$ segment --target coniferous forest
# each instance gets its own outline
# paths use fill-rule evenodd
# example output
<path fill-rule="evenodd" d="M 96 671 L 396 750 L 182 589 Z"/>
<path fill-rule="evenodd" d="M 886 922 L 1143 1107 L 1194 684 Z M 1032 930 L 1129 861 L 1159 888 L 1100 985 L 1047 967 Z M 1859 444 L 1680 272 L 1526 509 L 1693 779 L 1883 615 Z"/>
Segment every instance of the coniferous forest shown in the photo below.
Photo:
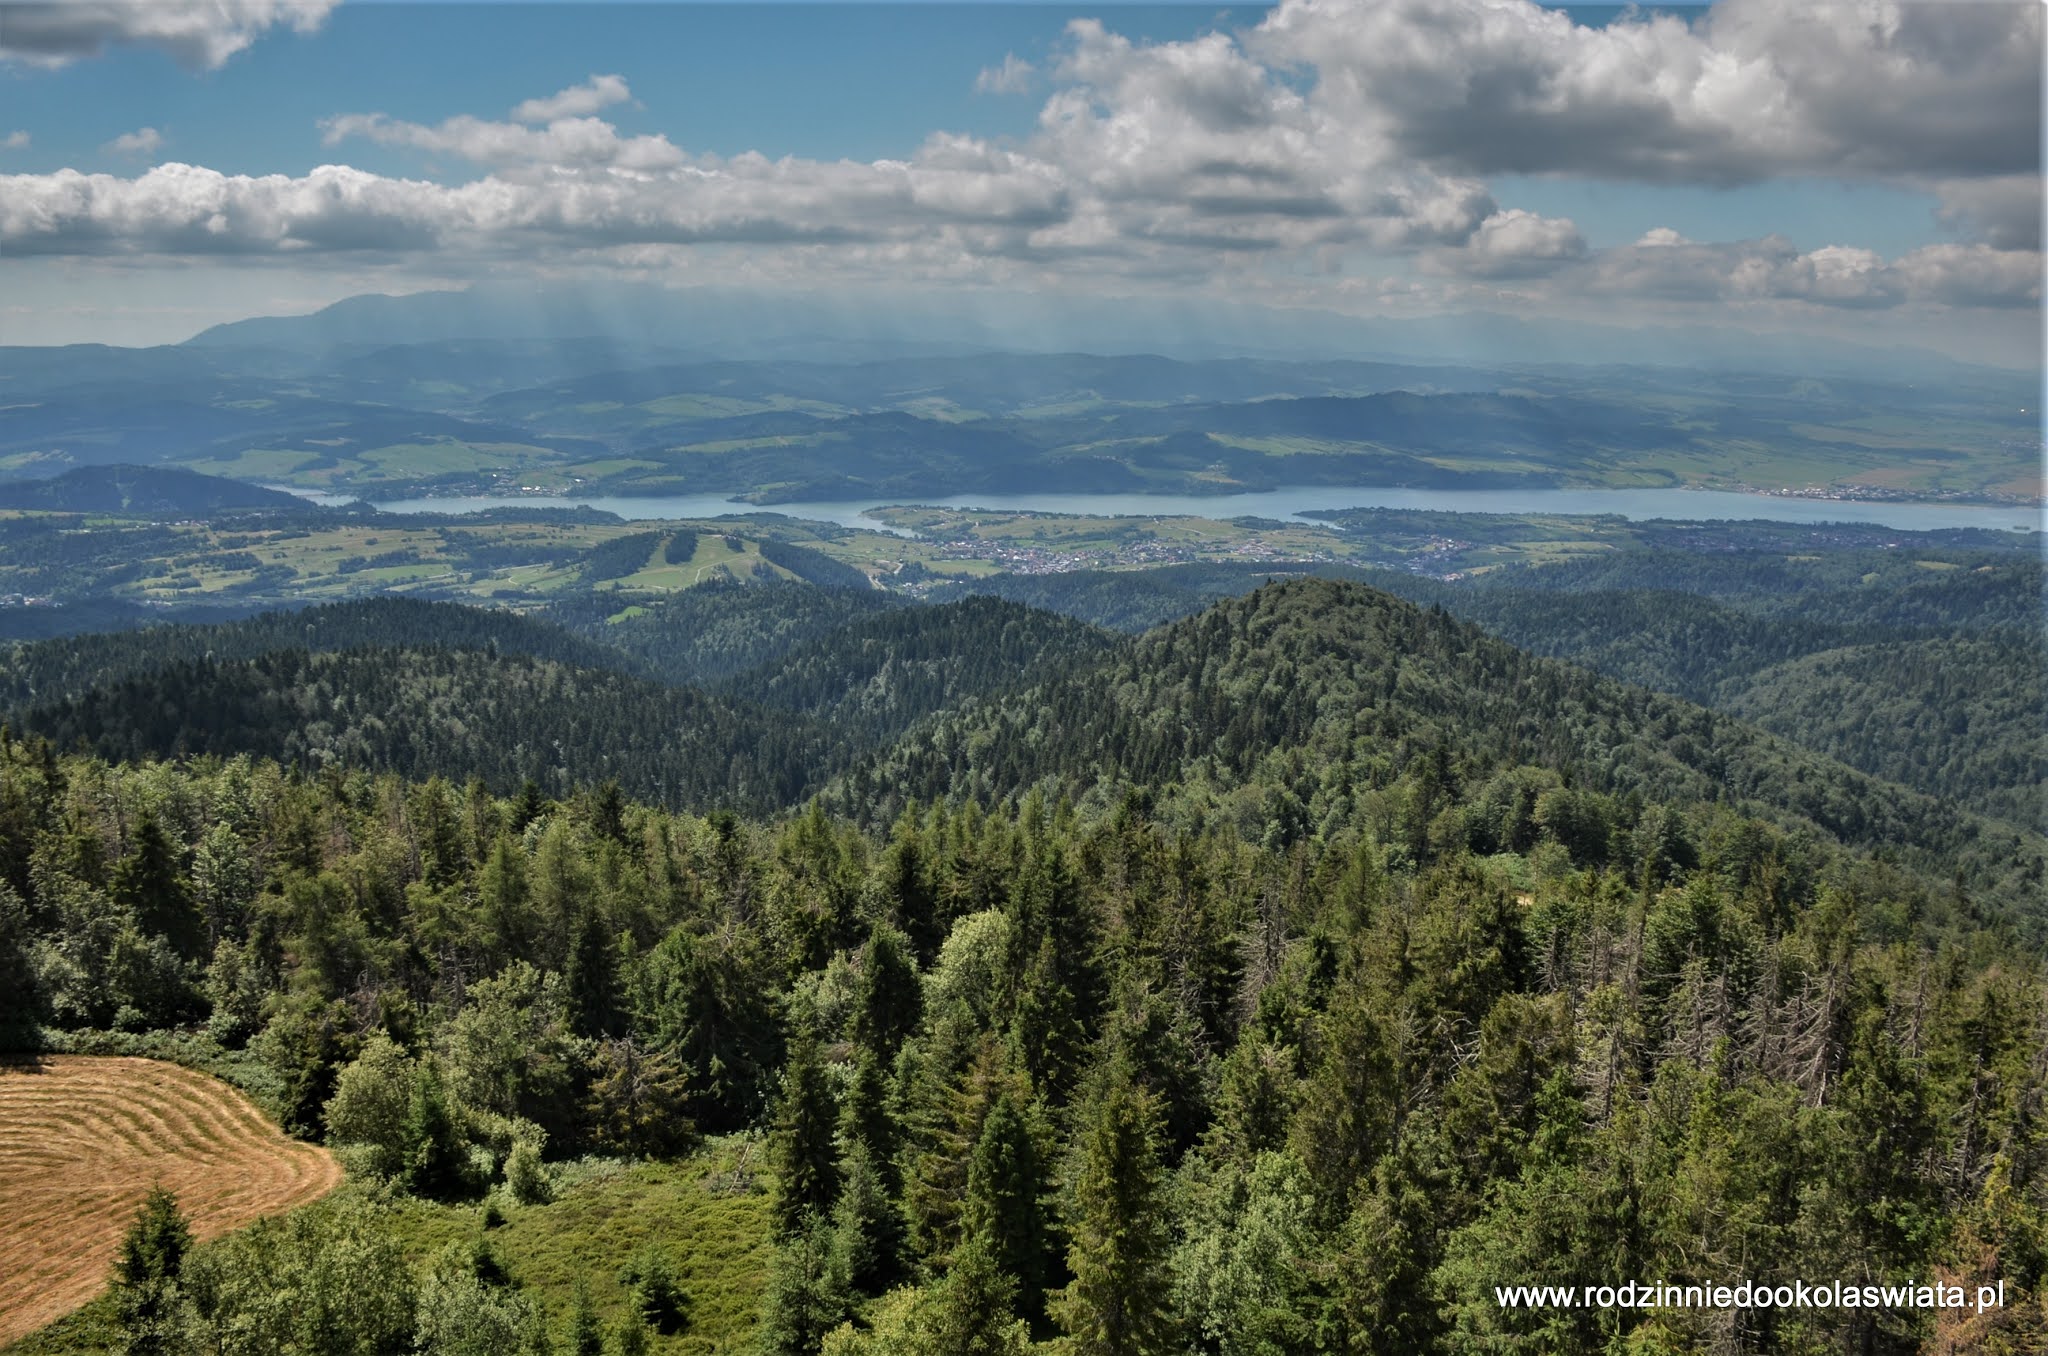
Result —
<path fill-rule="evenodd" d="M 1133 637 L 991 597 L 913 608 L 810 585 L 694 589 L 622 625 L 388 600 L 209 626 L 37 642 L 6 658 L 11 722 L 0 749 L 0 1019 L 22 1047 L 165 1055 L 224 1075 L 348 1166 L 343 1191 L 286 1219 L 196 1246 L 168 1196 L 140 1216 L 110 1296 L 21 1349 L 198 1352 L 738 1351 L 771 1356 L 951 1356 L 955 1353 L 2032 1352 L 2048 1335 L 2048 1015 L 2039 835 L 1932 786 L 1882 780 L 1742 718 L 1514 648 L 1444 611 L 1347 581 L 1273 582 Z M 1512 1306 L 1505 1286 L 1829 1282 L 1976 1287 L 2006 1282 L 2004 1308 Z M 1861 689 L 1835 651 L 1776 666 L 1771 709 L 1842 712 L 1858 690 L 1910 700 L 1911 651 Z M 694 1195 L 664 1226 L 608 1232 L 598 1220 L 655 1190 Z"/>

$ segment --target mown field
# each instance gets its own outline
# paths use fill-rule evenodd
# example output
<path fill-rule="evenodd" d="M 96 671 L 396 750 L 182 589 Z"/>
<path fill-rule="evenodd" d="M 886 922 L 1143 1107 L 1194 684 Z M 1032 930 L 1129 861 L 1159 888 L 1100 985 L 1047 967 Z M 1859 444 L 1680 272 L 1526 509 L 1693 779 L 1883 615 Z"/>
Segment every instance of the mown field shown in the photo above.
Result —
<path fill-rule="evenodd" d="M 104 1287 L 119 1240 L 142 1198 L 158 1182 L 177 1194 L 200 1239 L 215 1237 L 260 1217 L 315 1201 L 340 1183 L 343 1171 L 325 1149 L 288 1138 L 241 1093 L 216 1079 L 168 1063 L 128 1057 L 55 1056 L 0 1065 L 0 1343 L 13 1341 L 83 1305 Z"/>
<path fill-rule="evenodd" d="M 614 1333 L 629 1314 L 631 1295 L 622 1271 L 651 1244 L 666 1251 L 687 1301 L 688 1322 L 678 1333 L 645 1332 L 650 1356 L 703 1356 L 750 1350 L 772 1255 L 764 1145 L 756 1136 L 737 1136 L 713 1141 L 687 1161 L 663 1162 L 590 1159 L 551 1165 L 552 1200 L 523 1206 L 501 1191 L 491 1193 L 488 1207 L 476 1201 L 435 1202 L 382 1190 L 372 1182 L 353 1183 L 299 1211 L 314 1235 L 337 1217 L 362 1221 L 397 1244 L 415 1274 L 423 1274 L 452 1251 L 483 1245 L 511 1283 L 536 1303 L 562 1350 L 579 1286 L 585 1289 L 606 1331 Z M 120 1333 L 103 1266 L 92 1273 L 87 1293 L 99 1296 L 25 1337 L 19 1323 L 1 1330 L 0 1351 L 5 1356 L 94 1356 L 119 1350 Z"/>

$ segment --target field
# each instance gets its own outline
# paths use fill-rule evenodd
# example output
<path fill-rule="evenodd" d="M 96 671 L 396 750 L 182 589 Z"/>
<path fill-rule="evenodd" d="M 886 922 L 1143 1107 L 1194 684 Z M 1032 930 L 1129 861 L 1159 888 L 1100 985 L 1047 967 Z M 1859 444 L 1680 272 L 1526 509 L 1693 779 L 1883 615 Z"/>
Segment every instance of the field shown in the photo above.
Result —
<path fill-rule="evenodd" d="M 629 1298 L 619 1270 L 651 1241 L 667 1247 L 689 1301 L 689 1324 L 672 1336 L 650 1333 L 649 1356 L 704 1356 L 749 1350 L 773 1253 L 761 1142 L 752 1136 L 714 1140 L 689 1160 L 673 1162 L 580 1161 L 554 1165 L 554 1199 L 545 1205 L 518 1205 L 497 1194 L 503 1225 L 486 1229 L 482 1210 L 473 1203 L 436 1203 L 406 1196 L 369 1203 L 351 1187 L 308 1207 L 313 1212 L 355 1210 L 398 1245 L 409 1263 L 422 1272 L 449 1248 L 484 1240 L 510 1276 L 541 1309 L 553 1334 L 565 1339 L 577 1289 L 583 1287 L 608 1328 L 626 1315 Z M 10 1356 L 103 1356 L 118 1349 L 119 1331 L 110 1294 L 101 1297 L 9 1347 L 18 1326 L 0 1330 L 0 1346 Z"/>
<path fill-rule="evenodd" d="M 0 1344 L 13 1341 L 91 1300 L 103 1287 L 122 1234 L 143 1196 L 159 1181 L 176 1194 L 200 1238 L 217 1236 L 256 1219 L 318 1199 L 341 1181 L 341 1169 L 324 1149 L 289 1139 L 238 1091 L 215 1079 L 168 1063 L 129 1057 L 57 1056 L 0 1067 Z"/>

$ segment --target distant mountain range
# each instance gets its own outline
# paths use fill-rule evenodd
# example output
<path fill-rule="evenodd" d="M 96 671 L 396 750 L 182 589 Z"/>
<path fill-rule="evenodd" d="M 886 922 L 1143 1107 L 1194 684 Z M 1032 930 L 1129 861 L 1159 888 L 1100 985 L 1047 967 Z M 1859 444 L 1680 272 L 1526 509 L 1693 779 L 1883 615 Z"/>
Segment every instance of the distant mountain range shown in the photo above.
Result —
<path fill-rule="evenodd" d="M 1157 354 L 1176 358 L 1259 357 L 1294 359 L 1350 358 L 1471 365 L 1644 364 L 1809 374 L 1930 376 L 1964 366 L 1931 350 L 1864 346 L 1805 336 L 1699 326 L 1637 328 L 1470 313 L 1401 320 L 1359 318 L 1325 310 L 1172 299 L 996 294 L 815 293 L 610 286 L 546 287 L 495 285 L 462 290 L 351 297 L 306 316 L 258 318 L 216 326 L 187 341 L 186 348 L 325 349 L 439 340 L 577 341 L 590 347 L 657 349 L 706 358 L 774 357 L 834 361 L 986 351 Z"/>

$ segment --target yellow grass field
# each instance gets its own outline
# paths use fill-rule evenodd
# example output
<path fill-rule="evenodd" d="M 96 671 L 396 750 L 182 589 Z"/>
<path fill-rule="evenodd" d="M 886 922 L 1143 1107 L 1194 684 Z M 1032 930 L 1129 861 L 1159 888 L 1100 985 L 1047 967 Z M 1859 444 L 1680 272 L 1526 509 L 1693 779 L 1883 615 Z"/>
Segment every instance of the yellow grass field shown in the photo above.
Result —
<path fill-rule="evenodd" d="M 158 1182 L 176 1194 L 199 1239 L 215 1237 L 259 1218 L 315 1200 L 340 1183 L 342 1170 L 324 1149 L 288 1138 L 239 1091 L 214 1078 L 167 1063 L 131 1057 L 57 1056 L 0 1064 L 0 1347 L 86 1303 L 105 1286 L 121 1238 L 143 1196 Z"/>

